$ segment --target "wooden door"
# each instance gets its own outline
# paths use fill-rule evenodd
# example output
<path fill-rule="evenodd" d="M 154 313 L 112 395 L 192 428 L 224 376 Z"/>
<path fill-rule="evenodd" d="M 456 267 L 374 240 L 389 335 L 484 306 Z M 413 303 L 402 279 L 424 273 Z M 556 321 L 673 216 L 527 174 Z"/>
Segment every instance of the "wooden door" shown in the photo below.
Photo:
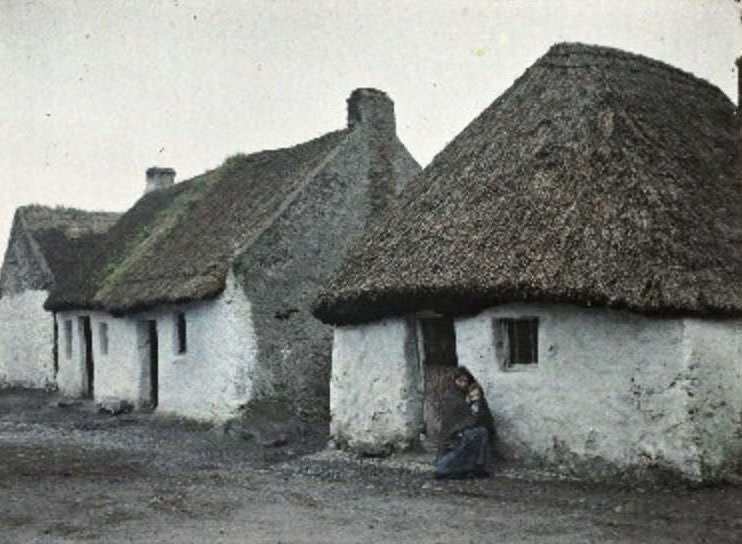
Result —
<path fill-rule="evenodd" d="M 425 433 L 428 440 L 437 441 L 440 437 L 444 422 L 446 408 L 457 393 L 453 381 L 453 376 L 456 370 L 457 363 L 454 326 L 452 318 L 442 317 L 421 319 L 420 323 L 423 341 L 423 359 L 424 393 L 423 416 L 425 427 Z"/>

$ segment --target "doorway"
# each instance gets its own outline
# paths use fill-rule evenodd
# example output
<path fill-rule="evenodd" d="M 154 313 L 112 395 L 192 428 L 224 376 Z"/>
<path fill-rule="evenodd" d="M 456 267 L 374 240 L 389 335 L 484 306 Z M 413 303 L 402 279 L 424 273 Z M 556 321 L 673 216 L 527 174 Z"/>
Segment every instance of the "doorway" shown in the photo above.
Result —
<path fill-rule="evenodd" d="M 80 349 L 82 368 L 82 396 L 85 398 L 94 398 L 94 364 L 92 346 L 92 334 L 91 321 L 89 316 L 82 316 L 78 318 L 78 326 L 81 333 L 80 340 Z"/>
<path fill-rule="evenodd" d="M 453 378 L 457 365 L 455 331 L 452 317 L 421 318 L 419 322 L 422 335 L 422 367 L 424 383 L 423 419 L 427 441 L 437 442 L 445 430 L 446 411 L 455 405 L 458 395 L 453 382 Z"/>
<path fill-rule="evenodd" d="M 158 337 L 156 320 L 143 320 L 138 322 L 138 348 L 141 372 L 141 380 L 142 386 L 141 390 L 142 406 L 154 409 L 158 406 L 159 399 Z"/>

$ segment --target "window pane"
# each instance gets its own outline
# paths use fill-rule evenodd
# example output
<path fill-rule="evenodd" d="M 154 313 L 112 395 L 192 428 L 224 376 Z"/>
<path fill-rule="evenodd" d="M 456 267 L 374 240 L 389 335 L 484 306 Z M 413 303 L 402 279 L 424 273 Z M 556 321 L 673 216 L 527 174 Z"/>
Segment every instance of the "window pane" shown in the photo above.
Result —
<path fill-rule="evenodd" d="M 99 337 L 100 349 L 102 354 L 108 354 L 108 327 L 107 323 L 99 323 Z"/>
<path fill-rule="evenodd" d="M 537 364 L 538 360 L 538 319 L 534 318 L 528 318 L 526 319 L 505 319 L 501 320 L 501 325 L 507 339 L 507 357 L 504 362 L 504 366 L 507 368 L 517 365 L 522 365 Z"/>
<path fill-rule="evenodd" d="M 186 353 L 187 349 L 187 333 L 185 313 L 180 312 L 176 314 L 176 346 L 177 354 L 182 354 Z"/>

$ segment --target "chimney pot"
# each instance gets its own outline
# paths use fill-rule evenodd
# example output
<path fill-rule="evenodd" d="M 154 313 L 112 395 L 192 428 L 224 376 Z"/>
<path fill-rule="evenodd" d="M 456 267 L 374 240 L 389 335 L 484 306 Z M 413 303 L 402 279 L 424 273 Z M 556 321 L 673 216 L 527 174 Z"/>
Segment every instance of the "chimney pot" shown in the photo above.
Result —
<path fill-rule="evenodd" d="M 151 167 L 146 170 L 146 181 L 145 194 L 150 192 L 168 187 L 173 185 L 176 173 L 174 169 L 170 168 Z"/>
<path fill-rule="evenodd" d="M 372 88 L 360 88 L 353 91 L 347 101 L 348 105 L 347 111 L 348 115 L 348 128 L 352 129 L 358 126 L 394 135 L 396 131 L 396 126 L 393 101 L 382 91 Z"/>

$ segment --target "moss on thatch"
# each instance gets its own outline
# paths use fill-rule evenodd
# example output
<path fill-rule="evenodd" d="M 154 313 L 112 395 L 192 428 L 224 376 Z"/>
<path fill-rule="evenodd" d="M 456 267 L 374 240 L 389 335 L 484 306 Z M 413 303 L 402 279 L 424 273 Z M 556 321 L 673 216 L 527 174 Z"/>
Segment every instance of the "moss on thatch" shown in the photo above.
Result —
<path fill-rule="evenodd" d="M 277 212 L 328 154 L 342 142 L 348 132 L 338 131 L 294 147 L 231 157 L 218 168 L 193 179 L 145 195 L 113 226 L 103 241 L 91 251 L 52 293 L 46 304 L 47 308 L 57 310 L 76 308 L 104 309 L 114 313 L 139 311 L 162 304 L 188 302 L 216 296 L 223 290 L 227 272 L 237 251 L 273 220 Z"/>
<path fill-rule="evenodd" d="M 529 300 L 553 301 L 624 308 L 648 314 L 742 315 L 742 193 L 733 103 L 715 86 L 661 62 L 610 48 L 577 44 L 556 44 L 459 135 L 405 189 L 401 203 L 373 227 L 347 257 L 336 276 L 315 302 L 315 314 L 326 322 L 339 324 L 359 322 L 425 309 L 468 314 L 499 303 Z"/>

